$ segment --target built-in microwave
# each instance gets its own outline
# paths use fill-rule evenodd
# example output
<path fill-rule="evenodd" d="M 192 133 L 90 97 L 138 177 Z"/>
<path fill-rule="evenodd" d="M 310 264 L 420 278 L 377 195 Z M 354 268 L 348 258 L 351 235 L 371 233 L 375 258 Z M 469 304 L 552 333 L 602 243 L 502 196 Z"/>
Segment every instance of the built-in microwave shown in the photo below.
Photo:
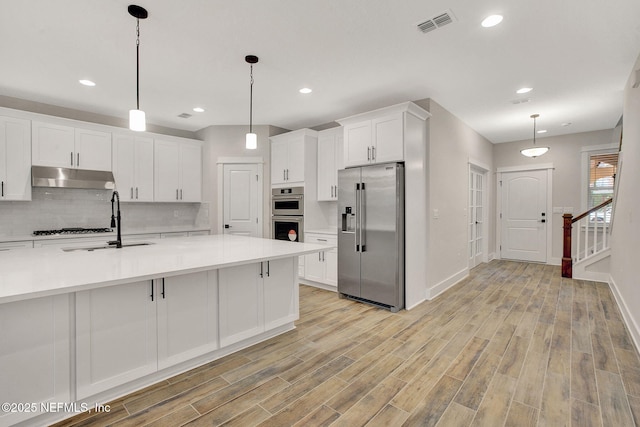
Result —
<path fill-rule="evenodd" d="M 304 187 L 292 187 L 290 188 L 276 188 L 272 189 L 272 216 L 292 215 L 297 216 L 302 216 L 304 213 Z"/>

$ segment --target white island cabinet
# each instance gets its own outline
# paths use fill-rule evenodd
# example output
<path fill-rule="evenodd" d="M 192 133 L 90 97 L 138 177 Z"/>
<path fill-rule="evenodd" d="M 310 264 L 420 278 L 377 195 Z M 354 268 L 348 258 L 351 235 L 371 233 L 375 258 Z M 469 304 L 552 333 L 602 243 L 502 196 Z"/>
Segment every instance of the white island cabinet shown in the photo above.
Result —
<path fill-rule="evenodd" d="M 192 238 L 156 239 L 149 245 L 89 251 L 81 250 L 67 251 L 55 246 L 3 251 L 0 261 L 0 399 L 10 403 L 37 402 L 37 412 L 0 414 L 0 427 L 24 421 L 28 425 L 46 425 L 76 415 L 73 411 L 41 411 L 46 402 L 93 407 L 265 340 L 292 329 L 298 316 L 298 295 L 297 268 L 298 257 L 324 250 L 327 246 L 230 235 L 214 235 Z"/>
<path fill-rule="evenodd" d="M 244 265 L 220 270 L 220 338 L 221 346 L 233 344 L 255 335 L 297 320 L 298 312 L 297 264 L 293 258 L 287 258 L 278 260 L 267 261 L 256 264 Z"/>
<path fill-rule="evenodd" d="M 78 292 L 76 297 L 77 371 L 77 391 L 79 400 L 143 376 L 217 349 L 217 276 L 214 271 L 209 271 Z"/>
<path fill-rule="evenodd" d="M 0 305 L 0 401 L 14 406 L 0 412 L 0 426 L 8 426 L 42 413 L 42 408 L 49 403 L 71 402 L 70 365 L 71 361 L 70 354 L 71 339 L 69 325 L 70 321 L 69 298 L 67 294 L 33 299 Z"/>

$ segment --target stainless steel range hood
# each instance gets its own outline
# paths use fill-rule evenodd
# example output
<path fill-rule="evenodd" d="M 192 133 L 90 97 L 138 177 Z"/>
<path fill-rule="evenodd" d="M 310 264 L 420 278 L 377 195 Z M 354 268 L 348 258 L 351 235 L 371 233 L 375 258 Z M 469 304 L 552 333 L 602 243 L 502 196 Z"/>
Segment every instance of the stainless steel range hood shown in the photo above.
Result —
<path fill-rule="evenodd" d="M 32 187 L 90 189 L 104 189 L 113 190 L 115 187 L 115 180 L 112 171 L 102 171 L 62 168 L 58 167 L 32 166 Z"/>

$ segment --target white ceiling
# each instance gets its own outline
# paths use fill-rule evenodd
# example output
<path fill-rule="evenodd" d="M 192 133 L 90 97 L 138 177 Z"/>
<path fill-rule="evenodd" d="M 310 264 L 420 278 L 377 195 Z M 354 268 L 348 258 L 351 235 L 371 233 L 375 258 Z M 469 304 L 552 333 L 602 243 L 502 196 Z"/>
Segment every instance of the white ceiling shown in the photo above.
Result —
<path fill-rule="evenodd" d="M 623 88 L 640 50 L 640 0 L 549 0 L 527 1 L 501 0 L 174 0 L 4 0 L 0 2 L 0 95 L 8 96 L 124 118 L 135 105 L 135 20 L 126 9 L 134 1 L 148 10 L 149 18 L 140 22 L 141 42 L 141 104 L 149 123 L 193 131 L 212 125 L 249 123 L 249 66 L 243 61 L 246 54 L 256 54 L 261 60 L 254 68 L 254 122 L 293 129 L 320 125 L 346 116 L 409 100 L 432 98 L 494 143 L 531 138 L 532 128 L 531 114 L 539 112 L 538 128 L 548 129 L 546 136 L 613 128 L 621 116 Z M 427 34 L 420 33 L 415 25 L 450 9 L 457 21 Z M 479 26 L 483 18 L 496 12 L 504 15 L 503 23 L 487 30 Z M 80 78 L 92 79 L 98 85 L 90 89 L 77 83 Z M 518 95 L 514 92 L 523 85 L 535 88 L 528 95 Z M 297 93 L 305 85 L 315 90 L 310 96 Z M 513 100 L 531 97 L 531 102 L 514 105 Z M 204 114 L 191 111 L 194 106 L 206 108 Z M 176 117 L 182 113 L 194 114 L 189 120 Z"/>

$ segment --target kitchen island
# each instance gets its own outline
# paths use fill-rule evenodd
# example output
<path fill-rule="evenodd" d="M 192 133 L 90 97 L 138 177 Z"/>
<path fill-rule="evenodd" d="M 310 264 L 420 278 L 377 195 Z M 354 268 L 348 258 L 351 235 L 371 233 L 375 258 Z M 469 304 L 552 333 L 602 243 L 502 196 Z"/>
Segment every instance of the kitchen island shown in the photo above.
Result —
<path fill-rule="evenodd" d="M 23 420 L 27 424 L 39 425 L 68 417 L 154 383 L 293 329 L 298 315 L 297 265 L 299 256 L 326 250 L 326 246 L 228 235 L 214 235 L 156 241 L 151 244 L 114 249 L 40 248 L 0 252 L 0 400 L 11 404 L 0 413 L 0 425 L 11 425 Z"/>

